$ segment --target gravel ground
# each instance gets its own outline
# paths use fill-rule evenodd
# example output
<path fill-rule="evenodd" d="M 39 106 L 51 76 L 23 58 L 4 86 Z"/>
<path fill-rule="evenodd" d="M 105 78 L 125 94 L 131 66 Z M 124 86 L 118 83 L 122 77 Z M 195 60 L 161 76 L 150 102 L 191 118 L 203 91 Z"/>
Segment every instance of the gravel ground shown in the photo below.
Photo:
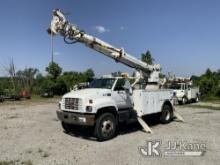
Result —
<path fill-rule="evenodd" d="M 131 124 L 126 126 L 122 126 L 119 131 L 119 135 L 114 139 L 104 142 L 97 142 L 92 136 L 90 129 L 83 128 L 71 135 L 65 133 L 56 117 L 57 104 L 53 103 L 42 104 L 40 105 L 0 105 L 0 161 L 14 161 L 18 164 L 28 160 L 35 164 L 62 164 L 66 165 L 77 164 L 104 165 L 113 164 L 117 165 L 120 164 L 124 165 L 153 164 L 202 164 L 206 165 L 219 164 L 220 146 L 220 111 L 209 110 L 207 109 L 185 108 L 180 106 L 176 108 L 185 120 L 185 123 L 174 121 L 167 125 L 163 125 L 154 120 L 149 119 L 151 127 L 154 133 L 150 134 L 144 133 L 138 123 Z M 206 151 L 202 157 L 182 156 L 177 157 L 164 156 L 163 152 L 168 144 L 168 141 L 185 141 L 189 143 L 206 143 Z M 147 140 L 154 140 L 159 139 L 162 143 L 161 149 L 162 153 L 162 157 L 149 157 L 141 155 L 138 149 L 141 146 L 145 146 Z"/>

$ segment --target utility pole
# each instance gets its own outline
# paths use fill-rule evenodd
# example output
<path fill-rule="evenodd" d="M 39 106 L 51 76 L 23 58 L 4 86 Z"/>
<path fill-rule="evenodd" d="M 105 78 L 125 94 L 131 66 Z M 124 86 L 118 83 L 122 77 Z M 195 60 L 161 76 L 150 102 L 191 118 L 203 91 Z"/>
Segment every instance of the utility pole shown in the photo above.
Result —
<path fill-rule="evenodd" d="M 54 59 L 54 50 L 53 46 L 54 44 L 53 37 L 53 33 L 51 33 L 51 61 L 53 65 Z"/>

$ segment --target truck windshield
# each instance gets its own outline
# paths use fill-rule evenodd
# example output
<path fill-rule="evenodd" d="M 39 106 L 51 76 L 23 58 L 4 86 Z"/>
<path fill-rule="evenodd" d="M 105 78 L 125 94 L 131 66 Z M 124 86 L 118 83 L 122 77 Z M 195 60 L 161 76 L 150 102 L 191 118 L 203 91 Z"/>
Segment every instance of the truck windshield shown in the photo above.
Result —
<path fill-rule="evenodd" d="M 96 79 L 91 82 L 89 86 L 89 88 L 102 88 L 111 89 L 114 83 L 115 79 L 111 79 L 107 78 L 109 79 Z"/>
<path fill-rule="evenodd" d="M 181 89 L 181 84 L 172 84 L 168 87 L 171 89 L 177 89 L 177 90 Z"/>

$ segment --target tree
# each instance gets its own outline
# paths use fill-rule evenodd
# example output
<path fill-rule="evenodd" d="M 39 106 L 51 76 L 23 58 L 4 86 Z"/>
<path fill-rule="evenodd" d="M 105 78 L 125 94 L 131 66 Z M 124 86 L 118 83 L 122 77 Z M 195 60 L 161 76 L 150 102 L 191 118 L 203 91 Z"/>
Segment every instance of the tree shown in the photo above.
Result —
<path fill-rule="evenodd" d="M 34 81 L 36 77 L 39 73 L 39 70 L 36 68 L 26 68 L 23 70 L 19 70 L 16 74 L 17 77 L 22 80 L 23 86 L 24 87 L 29 88 L 30 91 L 34 90 L 33 89 Z"/>
<path fill-rule="evenodd" d="M 213 74 L 211 70 L 209 69 L 211 68 L 208 68 L 205 73 L 205 76 L 210 78 L 212 75 Z"/>
<path fill-rule="evenodd" d="M 95 75 L 93 70 L 91 69 L 92 68 L 88 69 L 83 73 L 85 77 L 85 81 L 87 82 L 91 82 L 93 79 Z"/>
<path fill-rule="evenodd" d="M 205 73 L 206 74 L 203 74 L 200 78 L 199 82 L 200 90 L 202 98 L 209 98 L 219 96 L 220 87 L 219 86 L 219 80 L 216 72 L 213 72 L 208 68 Z"/>
<path fill-rule="evenodd" d="M 13 58 L 12 58 L 9 63 L 9 65 L 5 67 L 5 69 L 7 73 L 10 77 L 12 85 L 12 88 L 8 88 L 10 89 L 10 93 L 14 95 L 16 94 L 16 89 L 17 91 L 15 80 L 15 74 L 16 76 L 15 72 L 16 74 L 15 70 L 15 66 Z"/>
<path fill-rule="evenodd" d="M 74 85 L 78 84 L 81 80 L 80 76 L 78 72 L 71 71 L 69 72 L 64 72 L 62 76 L 61 77 L 65 83 L 68 89 L 72 88 Z"/>
<path fill-rule="evenodd" d="M 84 72 L 78 72 L 72 71 L 68 72 L 64 72 L 62 76 L 59 77 L 65 82 L 65 83 L 68 89 L 72 88 L 75 85 L 79 83 L 86 82 L 91 82 L 94 78 L 95 75 L 92 69 L 88 69 Z"/>
<path fill-rule="evenodd" d="M 55 62 L 51 62 L 51 64 L 50 62 L 48 67 L 46 67 L 46 70 L 51 77 L 52 75 L 52 77 L 55 81 L 59 75 L 60 76 L 62 72 L 62 68 L 56 63 Z"/>
<path fill-rule="evenodd" d="M 192 80 L 194 86 L 199 86 L 200 78 L 199 76 L 193 75 L 192 75 L 190 79 Z"/>
<path fill-rule="evenodd" d="M 151 54 L 151 53 L 148 49 L 146 53 L 142 53 L 141 56 L 141 60 L 146 63 L 151 65 L 151 63 L 152 65 L 154 61 L 155 61 Z"/>
<path fill-rule="evenodd" d="M 116 72 L 112 72 L 111 75 L 114 77 L 121 76 L 122 72 L 120 70 Z"/>

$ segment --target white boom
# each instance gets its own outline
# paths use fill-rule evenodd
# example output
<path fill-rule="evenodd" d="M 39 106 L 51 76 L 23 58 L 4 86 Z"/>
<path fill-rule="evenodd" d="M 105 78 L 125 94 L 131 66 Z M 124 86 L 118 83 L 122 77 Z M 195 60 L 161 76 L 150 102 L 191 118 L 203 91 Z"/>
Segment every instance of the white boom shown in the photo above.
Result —
<path fill-rule="evenodd" d="M 52 35 L 54 35 L 59 34 L 64 37 L 64 41 L 67 43 L 72 43 L 79 42 L 83 43 L 87 46 L 113 59 L 117 61 L 115 62 L 120 62 L 125 65 L 135 69 L 139 72 L 139 80 L 141 79 L 147 82 L 148 83 L 154 84 L 158 84 L 159 80 L 160 66 L 159 64 L 149 65 L 134 57 L 125 52 L 123 48 L 117 48 L 97 38 L 87 34 L 84 31 L 80 30 L 74 25 L 70 23 L 66 20 L 65 16 L 59 9 L 55 9 L 54 11 L 53 9 L 53 16 L 50 27 L 47 31 Z"/>

